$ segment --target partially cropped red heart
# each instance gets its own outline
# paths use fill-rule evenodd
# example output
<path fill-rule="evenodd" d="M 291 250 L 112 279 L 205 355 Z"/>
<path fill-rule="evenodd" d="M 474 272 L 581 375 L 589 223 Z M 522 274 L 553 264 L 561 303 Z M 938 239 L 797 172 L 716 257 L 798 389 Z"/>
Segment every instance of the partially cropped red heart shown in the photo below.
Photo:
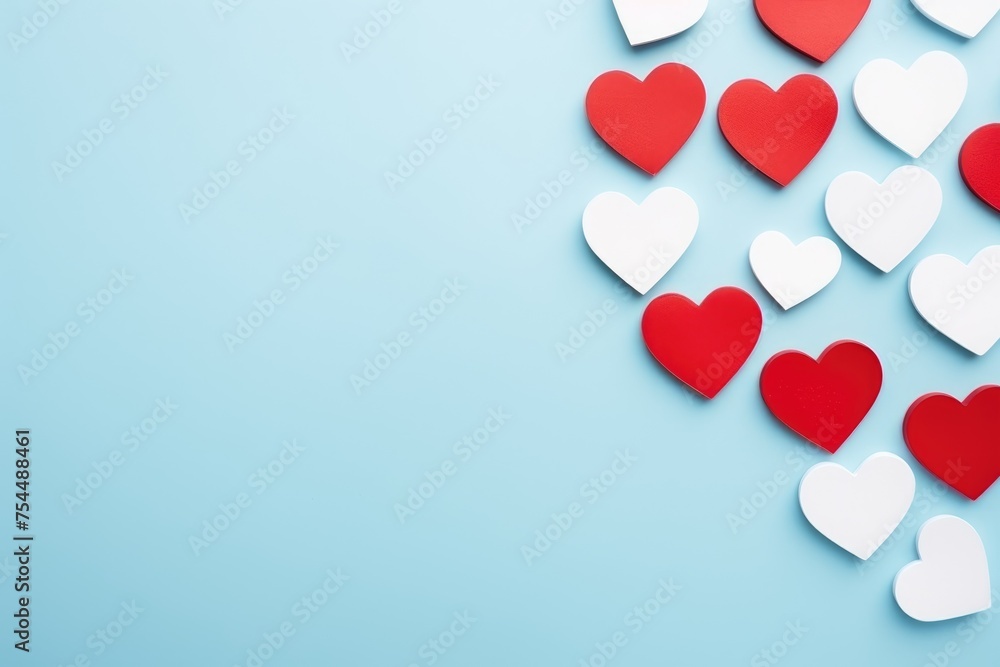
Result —
<path fill-rule="evenodd" d="M 668 294 L 655 298 L 645 310 L 641 325 L 643 338 L 650 352 L 659 363 L 682 382 L 707 398 L 714 398 L 735 376 L 745 363 L 759 340 L 763 321 L 761 308 L 750 294 L 736 287 L 722 287 L 709 294 L 700 306 L 681 294 Z"/>
<path fill-rule="evenodd" d="M 936 393 L 923 396 L 912 405 L 905 416 L 903 428 L 904 438 L 912 454 L 926 469 L 951 487 L 972 500 L 978 499 L 1000 476 L 1000 386 L 985 386 L 975 390 L 963 403 L 946 394 Z"/>
<path fill-rule="evenodd" d="M 979 128 L 971 134 L 964 144 L 960 154 L 960 169 L 963 179 L 971 191 L 993 208 L 1000 212 L 1000 122 Z"/>
<path fill-rule="evenodd" d="M 703 115 L 706 103 L 706 92 L 702 80 L 690 67 L 677 63 L 668 63 L 655 68 L 643 82 L 623 71 L 613 71 L 602 74 L 591 84 L 586 97 L 586 110 L 590 123 L 601 138 L 623 157 L 651 175 L 658 173 L 674 156 L 690 137 Z"/>
<path fill-rule="evenodd" d="M 837 120 L 839 106 L 835 92 L 822 78 L 813 75 L 803 74 L 790 79 L 776 92 L 760 81 L 750 79 L 738 81 L 730 86 L 721 97 L 718 110 L 719 124 L 724 136 L 736 151 L 757 169 L 782 186 L 786 186 L 814 159 L 829 137 Z"/>
<path fill-rule="evenodd" d="M 760 387 L 764 402 L 774 415 L 791 430 L 830 453 L 835 453 L 857 428 L 872 408 L 881 390 L 883 379 L 883 368 L 877 356 L 869 347 L 855 341 L 840 341 L 831 345 L 815 360 L 802 352 L 788 351 L 777 354 L 766 363 L 761 374 Z"/>
<path fill-rule="evenodd" d="M 759 18 L 766 28 L 787 45 L 820 62 L 826 62 L 846 41 L 859 25 L 869 8 L 871 0 L 755 0 L 755 8 Z"/>

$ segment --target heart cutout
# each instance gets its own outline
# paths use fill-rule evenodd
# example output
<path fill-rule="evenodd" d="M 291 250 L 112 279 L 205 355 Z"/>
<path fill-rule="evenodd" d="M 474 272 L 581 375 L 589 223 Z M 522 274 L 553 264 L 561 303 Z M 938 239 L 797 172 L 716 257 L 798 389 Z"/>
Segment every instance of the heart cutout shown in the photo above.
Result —
<path fill-rule="evenodd" d="M 802 478 L 799 488 L 800 506 L 808 521 L 825 537 L 862 560 L 868 560 L 895 530 L 905 517 L 914 499 L 916 482 L 911 468 L 903 459 L 891 453 L 881 452 L 868 457 L 855 472 L 830 462 L 820 463 L 809 469 Z"/>
<path fill-rule="evenodd" d="M 623 280 L 639 293 L 645 295 L 676 263 L 688 248 L 698 230 L 699 214 L 697 205 L 691 197 L 681 190 L 667 187 L 656 190 L 639 206 L 624 194 L 611 192 L 600 194 L 588 204 L 583 217 L 583 231 L 588 244 L 597 256 Z"/>
<path fill-rule="evenodd" d="M 939 181 L 928 171 L 913 164 L 897 168 L 880 184 L 863 172 L 847 172 L 838 176 L 829 186 L 825 201 L 826 213 L 831 226 L 846 244 L 867 261 L 886 273 L 897 267 L 924 239 L 938 219 L 943 205 L 943 193 Z"/>
<path fill-rule="evenodd" d="M 765 27 L 784 43 L 819 62 L 826 62 L 846 41 L 858 26 L 868 10 L 871 0 L 812 0 L 806 3 L 799 0 L 755 0 L 754 4 L 758 17 Z"/>
<path fill-rule="evenodd" d="M 649 351 L 662 366 L 682 382 L 706 398 L 712 399 L 732 380 L 745 363 L 756 346 L 762 330 L 763 319 L 760 307 L 751 295 L 736 287 L 722 287 L 710 293 L 700 305 L 680 294 L 668 294 L 655 298 L 645 310 L 642 320 L 642 336 Z"/>
<path fill-rule="evenodd" d="M 947 254 L 938 254 L 925 258 L 914 269 L 910 277 L 909 288 L 911 299 L 916 309 L 925 320 L 948 338 L 977 355 L 985 355 L 1000 339 L 1000 244 L 986 248 L 978 253 L 968 265 Z"/>
<path fill-rule="evenodd" d="M 905 566 L 899 571 L 894 581 L 893 592 L 899 606 L 909 616 L 919 621 L 930 622 L 948 620 L 988 610 L 992 606 L 989 569 L 987 555 L 979 533 L 969 524 L 956 516 L 943 515 L 930 518 L 918 531 L 917 546 L 920 559 Z"/>
<path fill-rule="evenodd" d="M 913 4 L 922 14 L 935 23 L 955 33 L 967 38 L 973 38 L 987 25 L 1000 10 L 1000 0 L 913 0 Z"/>
<path fill-rule="evenodd" d="M 731 85 L 721 97 L 718 110 L 719 125 L 723 134 L 732 147 L 755 168 L 782 186 L 787 186 L 815 157 L 826 142 L 832 131 L 838 115 L 838 104 L 835 92 L 822 78 L 813 75 L 804 74 L 791 78 L 776 92 L 760 81 L 749 79 L 739 81 Z"/>
<path fill-rule="evenodd" d="M 974 131 L 964 143 L 960 153 L 960 169 L 964 182 L 974 194 L 994 209 L 1000 212 L 1000 123 L 984 126 Z"/>
<path fill-rule="evenodd" d="M 954 56 L 941 50 L 923 54 L 908 70 L 889 59 L 876 59 L 866 64 L 857 75 L 853 89 L 855 104 L 862 118 L 880 135 L 914 158 L 920 157 L 945 129 L 959 111 L 967 93 L 968 77 L 965 66 Z"/>
<path fill-rule="evenodd" d="M 832 344 L 815 360 L 802 352 L 788 351 L 778 353 L 764 365 L 760 380 L 762 399 L 776 418 L 797 434 L 830 453 L 835 453 L 858 427 L 873 406 L 881 390 L 883 378 L 882 366 L 875 352 L 859 342 L 844 340 Z"/>
<path fill-rule="evenodd" d="M 620 155 L 651 175 L 658 174 L 687 141 L 697 126 L 704 112 L 706 101 L 706 92 L 702 80 L 690 67 L 677 63 L 668 63 L 655 68 L 643 82 L 622 70 L 603 73 L 591 84 L 586 97 L 586 110 L 589 121 L 600 137 Z"/>
<path fill-rule="evenodd" d="M 969 499 L 976 500 L 1000 477 L 1000 386 L 985 386 L 978 389 L 962 402 L 946 394 L 936 393 L 923 396 L 912 404 L 905 416 L 903 426 L 904 439 L 913 456 L 932 474 Z"/>
<path fill-rule="evenodd" d="M 769 231 L 758 236 L 753 242 L 750 249 L 750 261 L 753 272 L 761 284 L 786 311 L 810 298 L 829 285 L 839 272 L 842 261 L 842 255 L 837 245 L 829 239 L 817 236 L 809 238 L 797 245 L 781 232 Z"/>
<path fill-rule="evenodd" d="M 616 11 L 630 44 L 636 46 L 668 38 L 690 28 L 702 18 L 708 8 L 708 0 L 613 0 Z"/>

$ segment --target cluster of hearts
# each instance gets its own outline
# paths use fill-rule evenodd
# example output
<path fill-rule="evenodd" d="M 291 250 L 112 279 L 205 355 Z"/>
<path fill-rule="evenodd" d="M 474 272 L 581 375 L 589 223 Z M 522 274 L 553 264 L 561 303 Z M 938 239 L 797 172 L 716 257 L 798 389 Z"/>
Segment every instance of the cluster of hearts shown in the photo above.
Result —
<path fill-rule="evenodd" d="M 773 414 L 796 434 L 834 454 L 867 416 L 881 391 L 884 371 L 876 352 L 856 341 L 838 341 L 815 359 L 799 351 L 783 351 L 766 362 L 759 381 L 763 400 Z M 739 80 L 721 96 L 717 113 L 721 131 L 733 148 L 761 173 L 785 187 L 807 166 L 827 141 L 839 114 L 836 93 L 821 77 L 803 73 L 774 90 L 759 80 Z M 676 378 L 710 400 L 739 372 L 758 342 L 763 317 L 759 303 L 743 289 L 722 286 L 698 304 L 678 293 L 659 296 L 648 305 L 642 319 L 642 335 L 652 356 Z M 669 63 L 657 68 L 643 81 L 618 70 L 599 75 L 587 92 L 586 112 L 597 134 L 620 155 L 653 176 L 659 172 L 687 141 L 705 112 L 706 90 L 698 74 L 683 64 Z M 858 255 L 888 274 L 918 246 L 935 223 L 942 209 L 942 188 L 930 171 L 910 165 L 896 169 L 882 184 L 860 171 L 837 176 L 826 193 L 826 212 L 834 230 Z M 860 559 L 868 559 L 898 527 L 912 504 L 916 487 L 913 471 L 902 458 L 884 451 L 867 459 L 855 473 L 833 463 L 821 463 L 805 473 L 798 492 L 804 514 L 819 532 Z M 683 255 L 698 230 L 697 203 L 683 191 L 669 187 L 656 190 L 640 206 L 616 191 L 598 195 L 585 209 L 583 227 L 588 244 L 606 265 L 644 296 Z M 917 159 L 947 127 L 965 100 L 968 78 L 962 62 L 946 52 L 925 53 L 907 70 L 891 60 L 877 59 L 864 66 L 853 84 L 857 111 L 880 135 Z M 1000 477 L 1000 386 L 984 386 L 962 401 L 941 393 L 918 398 L 904 417 L 903 436 L 912 455 L 936 477 L 974 501 Z M 917 620 L 938 622 L 991 608 L 989 569 L 984 545 L 974 527 L 954 516 L 937 516 L 924 523 L 917 537 L 918 559 L 896 575 L 893 594 L 903 611 Z M 1000 341 L 1000 279 L 1000 246 L 990 246 L 968 265 L 946 254 L 921 260 L 910 277 L 910 295 L 919 313 L 947 337 L 980 356 Z M 833 280 L 841 265 L 841 252 L 832 240 L 816 236 L 797 246 L 778 231 L 759 235 L 749 252 L 756 278 L 785 310 L 815 295 Z M 866 14 L 871 0 L 754 0 L 759 18 L 782 42 L 823 63 L 849 38 Z M 694 25 L 704 13 L 708 1 L 668 2 L 613 0 L 633 46 L 672 36 Z M 1000 212 L 1000 123 L 975 130 L 962 147 L 959 167 L 969 189 Z M 927 17 L 963 36 L 974 37 L 1000 9 L 998 0 L 912 0 Z"/>

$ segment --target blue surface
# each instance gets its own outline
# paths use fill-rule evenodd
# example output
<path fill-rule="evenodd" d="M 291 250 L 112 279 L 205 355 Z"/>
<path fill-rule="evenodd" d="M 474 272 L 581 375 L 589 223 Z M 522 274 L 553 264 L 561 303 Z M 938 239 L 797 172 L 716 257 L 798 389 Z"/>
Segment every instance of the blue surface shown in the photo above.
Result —
<path fill-rule="evenodd" d="M 956 513 L 978 527 L 1000 579 L 1000 489 L 973 504 L 940 487 L 916 464 L 919 500 L 899 533 L 864 567 L 814 532 L 801 516 L 794 489 L 805 467 L 826 457 L 774 422 L 759 398 L 756 381 L 766 358 L 789 347 L 816 354 L 839 337 L 871 344 L 887 365 L 885 389 L 869 418 L 832 460 L 852 467 L 880 449 L 909 457 L 900 435 L 902 415 L 916 396 L 935 390 L 959 396 L 1000 379 L 1000 350 L 978 359 L 929 331 L 907 299 L 907 274 L 922 256 L 944 251 L 965 259 L 1000 239 L 1000 220 L 965 189 L 956 166 L 961 141 L 975 128 L 1000 119 L 999 20 L 966 43 L 901 4 L 877 0 L 857 32 L 829 63 L 819 67 L 772 38 L 746 3 L 713 0 L 701 24 L 674 39 L 633 50 L 608 0 L 584 0 L 564 22 L 549 24 L 559 2 L 400 2 L 390 24 L 349 59 L 340 47 L 389 3 L 247 0 L 220 17 L 212 1 L 67 3 L 31 38 L 3 56 L 3 244 L 3 428 L 33 430 L 34 632 L 30 657 L 3 646 L 3 665 L 253 665 L 265 634 L 293 630 L 263 665 L 594 665 L 619 632 L 613 665 L 795 665 L 924 665 L 932 658 L 967 667 L 996 664 L 1000 626 L 984 617 L 923 626 L 902 614 L 890 594 L 895 571 L 915 557 L 915 527 L 937 513 Z M 852 79 L 867 60 L 886 56 L 906 65 L 933 48 L 956 54 L 970 70 L 970 94 L 942 144 L 921 161 L 942 181 L 946 199 L 940 222 L 905 265 L 885 276 L 846 249 L 843 272 L 826 291 L 785 315 L 756 284 L 747 262 L 748 245 L 762 231 L 832 236 L 821 206 L 828 182 L 847 169 L 883 177 L 909 159 L 865 126 L 850 102 Z M 598 146 L 582 110 L 586 87 L 600 72 L 620 68 L 642 76 L 700 38 L 706 45 L 691 61 L 709 90 L 707 115 L 680 154 L 653 180 Z M 725 283 L 751 290 L 770 322 L 746 369 L 712 403 L 693 399 L 649 357 L 639 335 L 640 312 L 655 294 L 676 290 L 697 299 Z M 842 112 L 829 145 L 784 191 L 745 169 L 718 132 L 714 108 L 729 83 L 750 76 L 775 86 L 799 72 L 819 72 L 838 92 Z M 599 192 L 617 189 L 637 199 L 666 184 L 684 189 L 700 204 L 703 224 L 689 252 L 646 299 L 629 293 L 586 247 L 579 224 L 584 205 Z M 61 181 L 51 164 L 107 117 L 113 131 Z M 511 220 L 565 169 L 573 179 L 530 226 L 517 230 Z M 575 355 L 562 360 L 556 347 L 609 299 L 612 315 Z M 529 565 L 521 550 L 578 502 L 572 526 Z M 71 321 L 80 329 L 36 377 L 17 372 Z M 437 149 L 392 190 L 384 174 L 430 136 Z M 401 335 L 409 342 L 371 384 L 356 392 L 350 377 L 359 374 Z M 187 222 L 181 209 L 232 161 L 228 186 Z M 191 546 L 204 527 L 239 498 L 246 506 L 210 544 Z M 114 103 L 158 66 L 167 74 L 132 110 Z M 424 481 L 445 482 L 404 522 L 396 509 Z M 243 142 L 271 124 L 274 112 L 294 114 L 263 150 Z M 3 9 L 3 27 L 16 32 L 38 5 L 19 0 Z M 0 595 L 7 644 L 15 595 L 7 568 Z M 145 424 L 144 442 L 127 435 L 168 399 L 178 407 Z M 250 313 L 276 289 L 282 301 L 266 319 Z M 745 525 L 730 527 L 744 500 L 762 505 Z M 613 486 L 591 484 L 622 455 Z M 493 409 L 505 414 L 494 434 L 478 433 Z M 125 268 L 128 286 L 113 295 L 100 292 Z M 478 90 L 484 99 L 463 116 L 452 109 Z M 7 450 L 0 489 L 13 485 L 13 453 Z M 262 324 L 237 345 L 240 317 Z M 137 616 L 111 644 L 95 633 L 110 632 Z M 298 263 L 314 270 L 306 281 L 290 272 Z M 340 245 L 331 255 L 316 246 L 318 237 Z M 746 182 L 723 198 L 718 184 Z M 99 313 L 85 303 L 112 296 Z M 282 463 L 262 474 L 293 439 Z"/>

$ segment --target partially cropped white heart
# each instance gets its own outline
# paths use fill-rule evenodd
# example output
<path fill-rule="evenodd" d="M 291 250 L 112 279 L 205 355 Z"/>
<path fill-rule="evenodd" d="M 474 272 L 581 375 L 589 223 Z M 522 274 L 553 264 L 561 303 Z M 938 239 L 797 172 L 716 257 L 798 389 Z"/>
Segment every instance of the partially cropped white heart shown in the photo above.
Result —
<path fill-rule="evenodd" d="M 977 355 L 985 355 L 1000 339 L 1000 245 L 986 247 L 967 265 L 954 257 L 944 254 L 933 255 L 921 261 L 910 275 L 909 289 L 912 302 L 920 315 L 945 336 Z"/>
<path fill-rule="evenodd" d="M 913 501 L 915 490 L 915 477 L 909 465 L 901 457 L 883 451 L 873 455 L 864 461 L 855 473 L 837 464 L 824 462 L 810 468 L 804 476 L 799 487 L 800 504 L 807 519 L 819 532 L 836 544 L 861 559 L 866 560 L 882 545 L 903 520 Z"/>
<path fill-rule="evenodd" d="M 701 19 L 708 7 L 708 0 L 614 0 L 614 6 L 631 45 L 635 46 L 660 40 L 677 34 L 691 27 Z"/>
<path fill-rule="evenodd" d="M 990 22 L 1000 9 L 1000 0 L 913 0 L 913 3 L 919 11 L 932 21 L 966 38 L 974 37 Z"/>
<path fill-rule="evenodd" d="M 940 215 L 943 201 L 942 187 L 932 173 L 918 166 L 907 165 L 892 172 L 882 184 L 862 172 L 848 172 L 840 175 L 831 183 L 826 196 L 826 213 L 832 227 L 845 243 L 867 261 L 886 273 L 894 269 L 914 250 L 930 231 Z"/>
<path fill-rule="evenodd" d="M 943 51 L 932 51 L 921 56 L 908 70 L 888 59 L 876 59 L 865 65 L 857 75 L 854 86 L 854 100 L 859 113 L 872 128 L 886 139 L 913 157 L 919 157 L 945 129 L 957 113 L 966 96 L 968 81 L 966 69 L 956 57 Z"/>
<path fill-rule="evenodd" d="M 811 237 L 797 246 L 781 232 L 771 231 L 760 234 L 753 242 L 750 249 L 750 261 L 753 272 L 762 285 L 786 311 L 816 294 L 832 282 L 840 270 L 842 259 L 841 253 L 835 242 L 823 237 Z"/>
<path fill-rule="evenodd" d="M 597 196 L 587 206 L 583 216 L 583 230 L 587 243 L 598 257 L 613 271 L 634 289 L 644 295 L 672 268 L 688 248 L 698 230 L 699 214 L 697 205 L 691 197 L 677 188 L 666 187 L 653 191 L 640 206 L 623 194 L 611 191 Z"/>
<path fill-rule="evenodd" d="M 914 619 L 927 622 L 948 620 L 988 610 L 992 605 L 988 560 L 981 538 L 973 527 L 958 517 L 942 514 L 932 518 L 923 524 L 917 535 L 917 548 L 920 559 L 903 567 L 896 576 L 893 588 L 895 597 L 901 609 Z"/>

